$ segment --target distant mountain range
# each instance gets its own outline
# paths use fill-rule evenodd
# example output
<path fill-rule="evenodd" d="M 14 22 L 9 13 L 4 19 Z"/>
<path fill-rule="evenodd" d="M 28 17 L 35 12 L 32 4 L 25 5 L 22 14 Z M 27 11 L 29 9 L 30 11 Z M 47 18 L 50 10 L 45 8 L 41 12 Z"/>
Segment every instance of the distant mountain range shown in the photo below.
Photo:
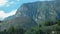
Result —
<path fill-rule="evenodd" d="M 46 21 L 51 21 L 55 22 L 55 21 L 60 19 L 60 2 L 58 1 L 39 1 L 37 2 L 29 3 L 25 3 L 20 7 L 18 8 L 17 12 L 14 16 L 6 18 L 6 22 L 5 20 L 2 24 L 1 22 L 1 31 L 4 27 L 4 29 L 11 27 L 9 26 L 15 26 L 25 28 L 29 28 L 33 27 L 38 24 L 42 24 L 41 25 Z M 3 24 L 4 24 L 4 25 L 3 26 Z"/>

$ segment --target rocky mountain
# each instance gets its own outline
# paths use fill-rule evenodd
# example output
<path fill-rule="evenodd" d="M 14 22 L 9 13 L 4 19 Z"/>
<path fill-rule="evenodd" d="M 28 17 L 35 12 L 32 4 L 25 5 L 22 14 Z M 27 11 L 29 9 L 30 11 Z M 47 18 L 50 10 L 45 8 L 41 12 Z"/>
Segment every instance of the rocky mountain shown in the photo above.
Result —
<path fill-rule="evenodd" d="M 19 27 L 26 29 L 24 28 L 29 29 L 32 27 L 36 25 L 35 21 L 32 21 L 34 20 L 28 17 L 26 17 L 20 16 L 22 17 L 17 17 L 11 20 L 2 22 L 1 24 L 0 22 L 0 26 L 1 28 L 0 29 L 2 30 L 7 29 L 13 26 L 19 28 L 21 28 Z"/>
<path fill-rule="evenodd" d="M 35 22 L 36 20 L 36 24 L 37 23 L 40 24 L 38 23 L 42 24 L 44 24 L 42 23 L 48 20 L 49 21 L 53 21 L 54 22 L 59 19 L 60 19 L 60 9 L 59 11 L 60 6 L 60 2 L 56 1 L 40 1 L 42 2 L 38 1 L 40 2 L 27 3 L 24 4 L 20 7 L 19 8 L 17 11 L 16 15 L 14 16 L 18 17 L 23 16 L 28 16 L 34 20 Z"/>
<path fill-rule="evenodd" d="M 56 1 L 37 1 L 39 2 L 26 3 L 25 3 L 21 6 L 19 7 L 16 14 L 15 14 L 13 18 L 7 21 L 4 22 L 6 23 L 1 23 L 0 27 L 1 25 L 1 30 L 9 28 L 11 26 L 20 27 L 25 28 L 29 28 L 33 27 L 38 24 L 39 24 L 43 25 L 45 22 L 46 21 L 51 21 L 55 22 L 56 20 L 60 19 L 60 9 L 59 11 L 60 7 L 60 2 Z"/>

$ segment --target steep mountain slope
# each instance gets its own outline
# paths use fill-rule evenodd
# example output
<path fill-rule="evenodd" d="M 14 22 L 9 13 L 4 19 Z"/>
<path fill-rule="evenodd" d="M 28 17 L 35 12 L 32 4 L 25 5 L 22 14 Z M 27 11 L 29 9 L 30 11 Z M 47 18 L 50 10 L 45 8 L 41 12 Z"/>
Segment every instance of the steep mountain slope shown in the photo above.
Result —
<path fill-rule="evenodd" d="M 38 23 L 42 24 L 40 23 L 44 24 L 42 23 L 48 20 L 49 21 L 53 21 L 54 22 L 58 19 L 60 19 L 60 9 L 59 11 L 60 6 L 60 2 L 56 1 L 42 1 L 40 2 L 28 3 L 23 4 L 21 7 L 19 7 L 18 11 L 17 9 L 16 17 L 24 16 L 28 16 L 34 20 L 35 22 L 36 20 L 36 23 L 40 24 Z"/>
<path fill-rule="evenodd" d="M 11 19 L 0 24 L 1 30 L 6 29 L 12 26 L 26 28 L 31 28 L 35 26 L 37 24 L 41 24 L 42 26 L 45 22 L 46 21 L 51 21 L 55 22 L 56 20 L 60 19 L 60 9 L 59 11 L 60 6 L 60 2 L 56 1 L 38 1 L 40 2 L 27 3 L 23 4 L 22 6 L 18 8 L 17 12 L 12 19 Z M 10 18 L 10 17 L 9 16 L 9 18 Z"/>
<path fill-rule="evenodd" d="M 5 23 L 0 23 L 1 25 L 0 24 L 1 28 L 0 29 L 3 30 L 4 29 L 8 29 L 8 28 L 13 26 L 19 28 L 21 28 L 19 27 L 26 29 L 24 28 L 29 29 L 36 25 L 36 24 L 31 18 L 27 17 L 20 16 L 22 17 L 17 17 L 13 19 L 8 21 Z"/>

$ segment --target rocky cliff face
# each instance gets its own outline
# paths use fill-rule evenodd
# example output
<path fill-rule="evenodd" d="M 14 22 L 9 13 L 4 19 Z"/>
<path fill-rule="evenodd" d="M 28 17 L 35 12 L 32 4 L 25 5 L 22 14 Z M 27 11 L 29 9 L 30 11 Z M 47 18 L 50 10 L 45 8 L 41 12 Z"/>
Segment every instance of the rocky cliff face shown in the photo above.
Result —
<path fill-rule="evenodd" d="M 40 2 L 28 3 L 23 4 L 21 7 L 19 7 L 18 11 L 17 9 L 16 17 L 24 16 L 28 16 L 34 20 L 35 21 L 37 22 L 35 23 L 41 23 L 46 21 L 46 20 L 50 21 L 54 21 L 53 22 L 60 18 L 60 9 L 59 11 L 60 6 L 60 2 L 56 1 L 42 1 Z"/>

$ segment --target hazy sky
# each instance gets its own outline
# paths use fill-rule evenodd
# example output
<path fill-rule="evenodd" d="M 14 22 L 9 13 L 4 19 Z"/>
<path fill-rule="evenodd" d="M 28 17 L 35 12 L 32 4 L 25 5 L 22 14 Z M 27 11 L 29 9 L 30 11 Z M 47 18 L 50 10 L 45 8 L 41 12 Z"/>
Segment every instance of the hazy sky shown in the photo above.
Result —
<path fill-rule="evenodd" d="M 24 3 L 32 2 L 39 1 L 47 1 L 45 0 L 0 0 L 0 19 L 4 19 L 4 18 L 15 14 L 18 8 L 19 7 Z"/>

